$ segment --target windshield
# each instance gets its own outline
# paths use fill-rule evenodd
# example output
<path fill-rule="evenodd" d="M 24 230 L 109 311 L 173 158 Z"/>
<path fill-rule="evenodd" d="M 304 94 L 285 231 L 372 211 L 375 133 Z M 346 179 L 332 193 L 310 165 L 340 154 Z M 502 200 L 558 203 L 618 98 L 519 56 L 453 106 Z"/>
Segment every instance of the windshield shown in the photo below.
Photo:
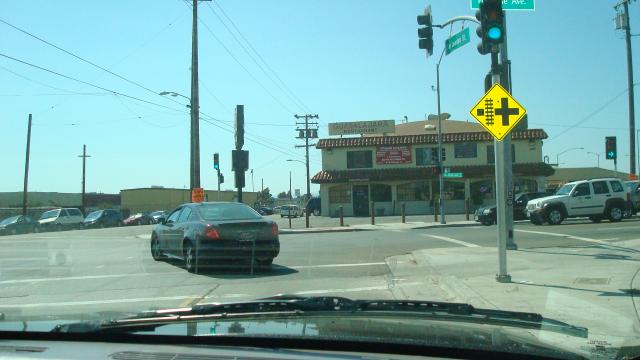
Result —
<path fill-rule="evenodd" d="M 92 212 L 84 219 L 89 221 L 97 219 L 103 214 L 103 211 L 95 211 L 93 212 Z"/>
<path fill-rule="evenodd" d="M 57 217 L 60 213 L 61 210 L 59 209 L 55 210 L 52 210 L 44 212 L 40 217 L 40 220 L 48 219 Z"/>
<path fill-rule="evenodd" d="M 354 310 L 361 323 L 340 318 L 321 330 L 301 325 L 310 334 L 343 332 L 356 340 L 362 334 L 381 343 L 410 336 L 396 329 L 407 325 L 424 344 L 450 330 L 450 347 L 472 348 L 479 337 L 487 347 L 499 345 L 501 334 L 521 343 L 506 351 L 556 346 L 588 358 L 640 356 L 640 179 L 640 1 L 626 0 L 245 0 L 65 1 L 0 1 L 0 213 L 0 340 L 4 322 L 27 323 L 27 333 L 41 328 L 30 322 L 60 323 L 121 318 L 152 310 L 188 308 L 202 304 L 251 301 L 271 297 L 342 297 L 353 300 L 407 301 L 374 314 Z M 587 337 L 549 334 L 550 330 L 491 324 L 481 314 L 461 324 L 457 315 L 439 319 L 446 327 L 432 327 L 414 312 L 416 301 L 469 304 L 475 308 L 529 313 L 588 329 Z M 302 322 L 307 315 L 294 308 L 291 321 Z M 286 329 L 274 325 L 272 335 L 286 336 Z M 19 215 L 39 220 L 7 223 Z M 214 319 L 201 327 L 216 330 Z M 455 341 L 455 333 L 472 334 Z"/>
<path fill-rule="evenodd" d="M 204 204 L 198 207 L 198 211 L 199 211 L 204 220 L 212 221 L 235 220 L 241 220 L 262 219 L 261 215 L 253 209 L 245 205 L 235 204 Z"/>
<path fill-rule="evenodd" d="M 567 185 L 563 185 L 560 189 L 557 190 L 556 195 L 566 195 L 570 194 L 572 190 L 575 185 L 573 184 L 565 184 Z"/>
<path fill-rule="evenodd" d="M 20 217 L 21 216 L 14 216 L 5 219 L 1 221 L 0 222 L 0 226 L 10 224 L 17 221 Z"/>

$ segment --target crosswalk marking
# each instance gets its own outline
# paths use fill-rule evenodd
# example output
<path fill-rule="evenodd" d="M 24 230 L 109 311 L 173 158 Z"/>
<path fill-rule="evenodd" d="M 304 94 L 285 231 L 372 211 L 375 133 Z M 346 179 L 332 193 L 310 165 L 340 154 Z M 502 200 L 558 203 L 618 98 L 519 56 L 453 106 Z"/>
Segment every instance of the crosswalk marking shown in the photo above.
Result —
<path fill-rule="evenodd" d="M 481 246 L 475 244 L 466 242 L 459 240 L 443 236 L 434 235 L 428 234 L 421 234 L 421 236 L 429 237 L 449 242 L 468 247 L 479 247 Z"/>

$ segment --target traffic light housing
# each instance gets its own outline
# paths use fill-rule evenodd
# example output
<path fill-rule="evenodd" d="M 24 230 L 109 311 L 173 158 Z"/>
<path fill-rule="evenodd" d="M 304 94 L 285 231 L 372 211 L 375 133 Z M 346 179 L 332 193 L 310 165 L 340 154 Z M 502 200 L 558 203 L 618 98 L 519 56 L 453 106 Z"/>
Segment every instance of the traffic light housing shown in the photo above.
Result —
<path fill-rule="evenodd" d="M 219 182 L 220 184 L 224 183 L 224 176 L 221 172 L 219 176 Z"/>
<path fill-rule="evenodd" d="M 219 164 L 219 153 L 214 153 L 213 160 L 214 158 L 214 168 L 215 170 L 219 170 L 220 169 Z"/>
<path fill-rule="evenodd" d="M 605 139 L 605 151 L 606 159 L 611 159 L 616 160 L 617 158 L 617 141 L 615 136 L 607 136 Z"/>
<path fill-rule="evenodd" d="M 433 37 L 433 27 L 431 11 L 431 7 L 429 5 L 425 10 L 425 14 L 417 16 L 417 24 L 425 27 L 418 28 L 419 48 L 426 50 L 428 56 L 433 55 L 433 48 L 434 44 Z"/>
<path fill-rule="evenodd" d="M 480 54 L 484 55 L 491 52 L 496 53 L 498 52 L 498 45 L 504 42 L 504 37 L 505 33 L 503 23 L 504 25 L 504 12 L 502 9 L 502 0 L 484 0 L 479 4 L 479 8 L 476 13 L 476 18 L 480 23 L 479 27 L 476 30 L 477 35 L 480 37 L 481 41 L 478 45 L 478 50 Z"/>

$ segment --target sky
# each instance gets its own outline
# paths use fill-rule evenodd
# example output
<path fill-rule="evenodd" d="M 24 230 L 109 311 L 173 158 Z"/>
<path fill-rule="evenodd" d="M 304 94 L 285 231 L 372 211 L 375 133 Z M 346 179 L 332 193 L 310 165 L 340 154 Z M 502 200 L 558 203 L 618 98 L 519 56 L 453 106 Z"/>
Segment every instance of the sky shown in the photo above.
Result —
<path fill-rule="evenodd" d="M 473 15 L 469 0 L 392 1 L 372 0 L 215 0 L 199 3 L 199 54 L 201 130 L 201 184 L 208 189 L 217 188 L 212 153 L 220 153 L 225 190 L 234 188 L 231 167 L 234 107 L 239 103 L 245 106 L 246 136 L 244 149 L 251 153 L 245 191 L 269 187 L 273 195 L 289 189 L 289 171 L 293 189 L 305 189 L 304 148 L 299 149 L 294 114 L 319 114 L 320 137 L 327 137 L 328 122 L 393 119 L 421 120 L 436 111 L 435 67 L 447 36 L 470 26 L 472 41 L 441 60 L 441 111 L 451 113 L 453 119 L 473 121 L 468 111 L 484 93 L 483 81 L 491 60 L 476 51 L 475 23 L 459 22 L 445 29 L 434 29 L 435 50 L 429 59 L 418 47 L 416 16 L 430 3 L 436 25 L 459 15 Z M 81 185 L 83 143 L 87 145 L 87 191 L 115 193 L 122 189 L 155 186 L 189 188 L 189 111 L 186 98 L 158 95 L 169 90 L 190 97 L 191 27 L 192 6 L 183 0 L 36 1 L 5 1 L 0 3 L 0 151 L 4 155 L 0 191 L 22 191 L 28 113 L 33 115 L 29 184 L 29 191 L 79 192 Z M 614 29 L 615 0 L 537 0 L 535 11 L 509 11 L 507 15 L 509 56 L 512 62 L 513 95 L 527 110 L 531 128 L 542 128 L 549 134 L 542 151 L 554 163 L 557 154 L 576 147 L 558 157 L 561 167 L 596 166 L 598 152 L 600 167 L 613 169 L 613 162 L 604 158 L 604 136 L 618 136 L 619 170 L 629 171 L 627 74 L 624 32 Z M 632 37 L 635 83 L 640 82 L 640 37 Z M 632 33 L 640 34 L 640 3 L 630 3 Z M 310 148 L 311 175 L 321 170 L 321 151 Z M 640 86 L 635 87 L 635 100 L 638 105 Z M 42 39 L 33 38 L 15 27 Z M 312 184 L 312 194 L 320 189 Z"/>

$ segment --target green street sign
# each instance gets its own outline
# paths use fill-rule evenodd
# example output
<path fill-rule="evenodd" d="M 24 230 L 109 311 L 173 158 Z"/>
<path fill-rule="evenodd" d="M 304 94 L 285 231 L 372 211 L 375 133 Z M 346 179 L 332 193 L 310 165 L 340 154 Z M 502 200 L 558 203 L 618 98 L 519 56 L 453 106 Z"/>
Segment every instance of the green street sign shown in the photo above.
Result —
<path fill-rule="evenodd" d="M 445 52 L 447 55 L 466 44 L 470 42 L 469 28 L 466 28 L 461 31 L 455 34 L 449 38 L 445 40 Z"/>
<path fill-rule="evenodd" d="M 524 10 L 535 11 L 535 0 L 502 0 L 502 10 Z M 479 7 L 480 0 L 471 0 L 471 9 L 478 9 Z"/>
<path fill-rule="evenodd" d="M 446 178 L 463 178 L 463 173 L 461 172 L 449 172 L 447 168 L 442 175 Z"/>

